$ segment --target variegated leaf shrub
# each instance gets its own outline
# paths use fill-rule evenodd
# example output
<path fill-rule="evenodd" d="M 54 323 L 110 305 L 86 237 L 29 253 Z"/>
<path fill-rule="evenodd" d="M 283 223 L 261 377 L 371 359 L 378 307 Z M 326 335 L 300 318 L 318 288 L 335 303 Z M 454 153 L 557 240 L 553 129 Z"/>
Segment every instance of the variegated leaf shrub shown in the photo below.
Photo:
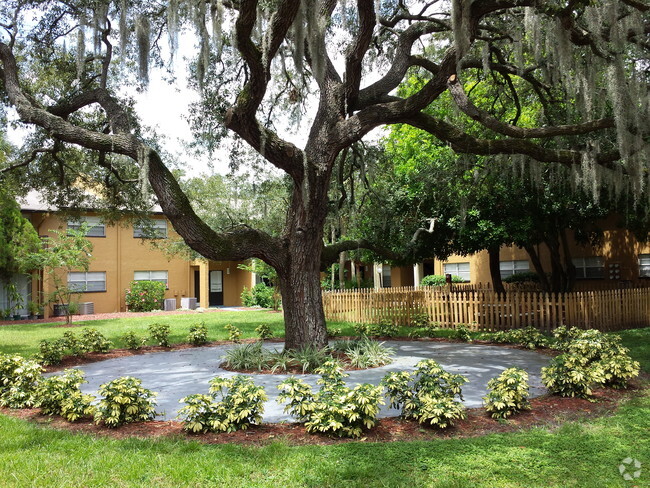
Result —
<path fill-rule="evenodd" d="M 33 407 L 36 401 L 35 394 L 37 386 L 42 379 L 42 366 L 34 360 L 29 360 L 19 355 L 10 355 L 0 354 L 0 406 L 16 409 Z"/>
<path fill-rule="evenodd" d="M 264 387 L 255 385 L 251 376 L 237 375 L 231 378 L 221 377 L 213 378 L 210 382 L 210 395 L 195 394 L 182 398 L 179 402 L 187 404 L 179 410 L 178 418 L 183 420 L 185 429 L 194 432 L 232 432 L 237 430 L 246 429 L 251 425 L 261 423 L 264 403 L 267 399 Z"/>
<path fill-rule="evenodd" d="M 447 372 L 433 359 L 418 361 L 415 372 L 411 373 L 405 371 L 390 373 L 383 378 L 382 383 L 386 388 L 391 407 L 401 409 L 403 418 L 412 418 L 421 423 L 426 423 L 441 428 L 445 428 L 452 425 L 454 421 L 465 418 L 465 408 L 462 402 L 462 385 L 469 381 L 464 376 Z"/>
<path fill-rule="evenodd" d="M 95 408 L 92 403 L 95 399 L 94 396 L 82 393 L 79 387 L 82 383 L 86 383 L 83 371 L 74 369 L 65 369 L 62 374 L 48 377 L 43 379 L 39 384 L 36 390 L 36 406 L 41 408 L 42 413 L 49 415 L 59 415 L 71 422 L 73 422 L 80 418 L 88 416 L 93 416 L 95 412 Z"/>
<path fill-rule="evenodd" d="M 322 377 L 317 381 L 321 386 L 318 392 L 313 392 L 312 387 L 301 380 L 294 377 L 289 378 L 278 385 L 281 393 L 278 398 L 279 402 L 288 402 L 284 410 L 305 424 L 307 432 L 331 434 L 341 437 L 360 437 L 365 429 L 369 429 L 375 426 L 380 405 L 383 401 L 382 387 L 368 384 L 362 384 L 352 388 L 345 385 L 343 378 L 348 376 L 338 362 L 330 360 L 316 370 Z"/>
<path fill-rule="evenodd" d="M 528 374 L 526 371 L 520 368 L 513 367 L 505 370 L 497 377 L 490 379 L 488 383 L 488 394 L 484 397 L 486 408 L 493 418 L 504 419 L 524 409 L 529 409 L 530 407 L 528 400 L 529 393 Z"/>
<path fill-rule="evenodd" d="M 124 424 L 135 422 L 153 420 L 159 414 L 155 411 L 157 394 L 141 386 L 141 380 L 133 377 L 124 376 L 103 384 L 99 388 L 99 394 L 103 397 L 98 404 L 95 414 L 95 423 L 103 423 L 109 427 L 117 427 Z"/>

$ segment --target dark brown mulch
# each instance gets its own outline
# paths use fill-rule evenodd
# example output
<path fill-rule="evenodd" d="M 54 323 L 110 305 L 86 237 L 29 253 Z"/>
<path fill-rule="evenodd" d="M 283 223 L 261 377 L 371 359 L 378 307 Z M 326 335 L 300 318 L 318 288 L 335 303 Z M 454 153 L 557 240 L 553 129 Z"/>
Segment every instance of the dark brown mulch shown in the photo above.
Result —
<path fill-rule="evenodd" d="M 613 413 L 624 398 L 640 393 L 642 389 L 641 382 L 637 381 L 627 390 L 601 389 L 594 392 L 594 401 L 545 395 L 531 400 L 531 410 L 521 412 L 506 421 L 493 420 L 482 408 L 469 409 L 467 419 L 458 422 L 452 427 L 442 430 L 421 425 L 413 421 L 396 418 L 380 419 L 375 427 L 367 432 L 360 440 L 368 442 L 384 442 L 476 437 L 493 433 L 508 433 L 539 426 L 553 429 L 567 421 L 590 418 Z M 89 419 L 70 424 L 59 417 L 42 416 L 39 409 L 10 410 L 0 408 L 0 413 L 20 418 L 59 429 L 121 439 L 130 437 L 153 438 L 180 436 L 209 444 L 222 444 L 233 443 L 245 445 L 266 445 L 280 438 L 292 445 L 323 445 L 354 441 L 354 439 L 343 439 L 308 433 L 301 424 L 285 423 L 254 426 L 247 430 L 228 433 L 193 434 L 184 432 L 181 423 L 176 421 L 155 421 L 130 424 L 114 429 L 95 424 Z"/>

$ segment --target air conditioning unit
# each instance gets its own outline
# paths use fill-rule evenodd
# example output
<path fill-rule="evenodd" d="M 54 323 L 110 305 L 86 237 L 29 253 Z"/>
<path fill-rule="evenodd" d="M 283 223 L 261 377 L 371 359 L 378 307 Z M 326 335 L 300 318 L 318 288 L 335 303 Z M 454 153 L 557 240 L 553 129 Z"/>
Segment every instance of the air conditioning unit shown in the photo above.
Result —
<path fill-rule="evenodd" d="M 79 304 L 79 309 L 78 313 L 81 315 L 92 315 L 95 313 L 94 310 L 94 302 L 82 302 L 80 303 Z"/>
<path fill-rule="evenodd" d="M 176 309 L 176 299 L 174 298 L 169 298 L 164 300 L 164 311 L 175 311 Z"/>
<path fill-rule="evenodd" d="M 186 309 L 195 310 L 197 307 L 197 298 L 193 297 L 185 297 L 181 298 L 181 308 Z"/>

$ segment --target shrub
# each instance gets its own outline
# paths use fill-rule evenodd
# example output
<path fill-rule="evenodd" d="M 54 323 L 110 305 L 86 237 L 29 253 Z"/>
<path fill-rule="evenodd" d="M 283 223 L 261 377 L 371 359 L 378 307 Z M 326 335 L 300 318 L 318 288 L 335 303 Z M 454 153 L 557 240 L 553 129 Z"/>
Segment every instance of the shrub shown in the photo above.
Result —
<path fill-rule="evenodd" d="M 122 335 L 121 339 L 124 343 L 127 349 L 136 350 L 140 349 L 143 344 L 146 340 L 140 337 L 132 331 L 129 331 Z"/>
<path fill-rule="evenodd" d="M 317 346 L 309 345 L 296 350 L 289 351 L 289 354 L 296 364 L 302 368 L 303 373 L 315 371 L 324 365 L 327 361 L 331 360 L 328 349 L 319 349 Z"/>
<path fill-rule="evenodd" d="M 179 416 L 185 424 L 184 428 L 193 432 L 207 432 L 212 431 L 231 432 L 247 428 L 252 424 L 257 424 L 261 422 L 264 409 L 264 403 L 267 399 L 263 386 L 256 386 L 249 376 L 237 375 L 231 378 L 217 377 L 210 380 L 210 395 L 195 394 L 184 398 L 179 401 L 188 404 L 179 411 Z M 222 399 L 216 402 L 218 396 Z"/>
<path fill-rule="evenodd" d="M 68 421 L 73 422 L 82 417 L 94 415 L 95 408 L 92 404 L 95 396 L 83 394 L 79 388 L 81 384 L 86 382 L 82 371 L 73 369 L 66 369 L 62 374 L 49 377 L 42 380 L 36 390 L 36 406 L 41 408 L 43 413 L 49 415 L 60 415 Z"/>
<path fill-rule="evenodd" d="M 268 354 L 260 342 L 238 345 L 226 351 L 224 362 L 227 368 L 238 370 L 262 370 L 267 365 L 268 359 Z"/>
<path fill-rule="evenodd" d="M 375 324 L 354 324 L 353 326 L 358 336 L 379 337 L 394 337 L 398 331 L 398 326 L 393 324 L 389 319 L 381 319 L 379 323 Z"/>
<path fill-rule="evenodd" d="M 492 338 L 493 342 L 516 344 L 521 345 L 530 349 L 535 349 L 541 347 L 547 347 L 550 345 L 549 338 L 537 330 L 535 327 L 530 326 L 522 329 L 513 329 L 505 331 L 500 331 L 494 334 Z"/>
<path fill-rule="evenodd" d="M 64 357 L 65 345 L 61 339 L 53 341 L 42 340 L 39 344 L 39 353 L 35 354 L 35 359 L 45 365 L 55 365 L 60 363 Z"/>
<path fill-rule="evenodd" d="M 590 364 L 589 359 L 577 354 L 563 354 L 554 358 L 549 366 L 542 369 L 542 381 L 546 387 L 551 393 L 566 397 L 572 397 L 589 398 L 592 386 L 596 383 L 603 383 L 604 379 L 601 368 L 594 364 Z"/>
<path fill-rule="evenodd" d="M 388 364 L 392 361 L 392 357 L 394 353 L 394 349 L 389 347 L 384 346 L 384 344 L 364 337 L 363 339 L 355 341 L 338 341 L 333 348 L 334 349 L 338 346 L 340 351 L 346 354 L 350 362 L 351 366 L 359 368 L 369 368 L 376 367 Z"/>
<path fill-rule="evenodd" d="M 159 323 L 155 323 L 148 326 L 149 337 L 148 339 L 163 347 L 170 347 L 169 337 L 170 333 L 170 326 L 166 324 Z"/>
<path fill-rule="evenodd" d="M 208 343 L 207 335 L 208 331 L 207 327 L 204 322 L 201 322 L 196 324 L 191 325 L 188 336 L 188 342 L 194 345 L 202 345 Z"/>
<path fill-rule="evenodd" d="M 66 349 L 68 349 L 73 356 L 81 356 L 85 354 L 86 350 L 83 343 L 77 337 L 74 332 L 70 331 L 66 331 L 63 335 L 59 340 L 61 344 Z"/>
<path fill-rule="evenodd" d="M 602 370 L 605 386 L 609 386 L 615 388 L 626 388 L 628 380 L 638 376 L 640 371 L 640 366 L 639 362 L 632 360 L 626 352 L 612 350 L 605 353 L 601 358 L 598 363 Z"/>
<path fill-rule="evenodd" d="M 342 328 L 334 327 L 332 327 L 327 329 L 328 336 L 333 337 L 342 335 L 343 331 Z"/>
<path fill-rule="evenodd" d="M 92 328 L 84 328 L 81 332 L 80 342 L 83 348 L 87 352 L 96 352 L 103 353 L 108 352 L 112 344 L 112 342 L 106 338 L 103 334 L 96 329 Z"/>
<path fill-rule="evenodd" d="M 248 290 L 245 286 L 241 294 L 242 304 L 247 307 L 251 307 L 258 306 L 264 308 L 273 308 L 274 304 L 274 296 L 273 298 L 274 291 L 273 287 L 268 286 L 263 283 L 259 283 L 250 290 Z"/>
<path fill-rule="evenodd" d="M 95 423 L 103 422 L 107 427 L 116 427 L 128 423 L 152 420 L 157 414 L 155 410 L 156 403 L 155 398 L 156 394 L 141 386 L 141 380 L 127 376 L 118 378 L 100 386 L 98 391 L 102 398 L 97 407 L 95 414 Z"/>
<path fill-rule="evenodd" d="M 0 354 L 0 406 L 7 407 L 14 409 L 25 408 L 34 406 L 35 400 L 35 392 L 38 385 L 42 378 L 41 374 L 43 370 L 40 364 L 35 361 L 26 359 L 18 355 L 6 355 Z"/>
<path fill-rule="evenodd" d="M 231 324 L 225 324 L 224 329 L 228 332 L 229 336 L 229 340 L 235 343 L 240 343 L 240 339 L 242 334 L 241 330 L 235 326 Z"/>
<path fill-rule="evenodd" d="M 423 278 L 420 283 L 421 286 L 427 286 L 440 287 L 446 285 L 446 275 L 428 275 Z M 462 278 L 456 275 L 452 275 L 452 283 L 462 283 L 466 281 Z"/>
<path fill-rule="evenodd" d="M 262 341 L 269 339 L 273 337 L 273 332 L 268 324 L 260 324 L 255 330 L 258 335 Z"/>
<path fill-rule="evenodd" d="M 522 283 L 539 283 L 539 275 L 535 272 L 530 271 L 528 272 L 516 273 L 502 279 L 503 283 L 509 283 L 513 284 Z"/>
<path fill-rule="evenodd" d="M 383 403 L 382 396 L 382 387 L 368 384 L 361 384 L 352 389 L 345 385 L 343 378 L 347 376 L 336 361 L 327 361 L 318 371 L 322 378 L 317 382 L 322 386 L 317 393 L 313 393 L 312 388 L 301 380 L 292 377 L 282 382 L 278 387 L 281 393 L 278 398 L 279 402 L 289 402 L 284 410 L 305 424 L 308 433 L 318 432 L 337 435 L 341 437 L 360 437 L 365 429 L 371 429 L 376 423 L 376 417 L 379 410 L 379 405 Z"/>
<path fill-rule="evenodd" d="M 490 379 L 487 386 L 490 391 L 484 398 L 487 411 L 495 418 L 505 419 L 509 416 L 522 410 L 530 408 L 528 400 L 529 393 L 528 376 L 527 372 L 519 368 L 514 367 L 504 370 L 498 377 Z"/>
<path fill-rule="evenodd" d="M 164 283 L 155 281 L 132 281 L 125 293 L 125 300 L 129 311 L 136 312 L 146 312 L 162 309 L 166 286 Z"/>
<path fill-rule="evenodd" d="M 386 387 L 391 407 L 396 408 L 402 408 L 402 416 L 406 418 L 413 418 L 422 423 L 428 423 L 443 429 L 451 425 L 455 420 L 465 418 L 465 408 L 460 401 L 455 400 L 456 395 L 462 400 L 462 386 L 468 380 L 461 375 L 449 373 L 443 370 L 435 360 L 423 360 L 417 363 L 415 373 L 404 372 L 390 373 L 383 378 L 382 385 Z"/>
<path fill-rule="evenodd" d="M 449 337 L 453 339 L 459 340 L 465 342 L 470 342 L 472 339 L 469 327 L 464 324 L 458 324 L 452 331 Z"/>
<path fill-rule="evenodd" d="M 411 316 L 410 323 L 411 327 L 422 328 L 426 328 L 429 326 L 430 322 L 428 314 L 425 312 L 419 312 L 421 313 L 416 313 Z"/>

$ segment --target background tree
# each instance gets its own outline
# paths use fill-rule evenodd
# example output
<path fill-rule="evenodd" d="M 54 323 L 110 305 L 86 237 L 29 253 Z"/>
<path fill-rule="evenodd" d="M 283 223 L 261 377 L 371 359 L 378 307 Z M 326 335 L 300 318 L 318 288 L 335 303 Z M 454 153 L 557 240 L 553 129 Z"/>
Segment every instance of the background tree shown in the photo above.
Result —
<path fill-rule="evenodd" d="M 527 0 L 433 1 L 238 0 L 143 2 L 9 0 L 0 5 L 0 24 L 4 30 L 0 48 L 0 75 L 4 100 L 15 108 L 21 121 L 37 128 L 20 155 L 23 175 L 52 176 L 66 182 L 69 174 L 102 181 L 106 200 L 137 200 L 138 193 L 128 182 L 139 174 L 142 184 L 150 185 L 166 215 L 190 247 L 207 258 L 219 260 L 261 259 L 276 269 L 282 291 L 288 349 L 310 344 L 324 345 L 327 339 L 319 279 L 320 266 L 335 261 L 342 251 L 367 245 L 362 241 L 323 245 L 329 187 L 337 156 L 375 128 L 400 122 L 428 131 L 460 153 L 481 155 L 522 154 L 533 164 L 552 162 L 570 167 L 587 179 L 616 184 L 619 180 L 636 195 L 643 193 L 648 152 L 647 100 L 648 6 L 636 1 L 572 2 Z M 150 62 L 164 66 L 162 39 L 165 32 L 174 54 L 180 30 L 193 26 L 199 47 L 190 67 L 202 98 L 193 111 L 197 141 L 209 149 L 217 147 L 227 128 L 288 177 L 291 197 L 280 237 L 244 225 L 217 233 L 198 217 L 164 160 L 154 134 L 141 129 L 123 86 L 133 83 L 132 71 L 146 84 Z M 524 81 L 543 106 L 530 127 L 500 118 L 500 114 L 473 102 L 461 82 L 469 70 L 503 78 L 513 104 L 522 104 L 513 78 Z M 422 111 L 448 91 L 459 109 L 491 132 L 485 138 Z M 411 69 L 424 69 L 429 74 L 426 83 L 406 98 L 393 93 Z M 307 138 L 302 148 L 291 142 L 279 110 L 291 115 Z M 305 107 L 315 111 L 306 121 Z M 117 191 L 124 184 L 132 190 Z"/>

